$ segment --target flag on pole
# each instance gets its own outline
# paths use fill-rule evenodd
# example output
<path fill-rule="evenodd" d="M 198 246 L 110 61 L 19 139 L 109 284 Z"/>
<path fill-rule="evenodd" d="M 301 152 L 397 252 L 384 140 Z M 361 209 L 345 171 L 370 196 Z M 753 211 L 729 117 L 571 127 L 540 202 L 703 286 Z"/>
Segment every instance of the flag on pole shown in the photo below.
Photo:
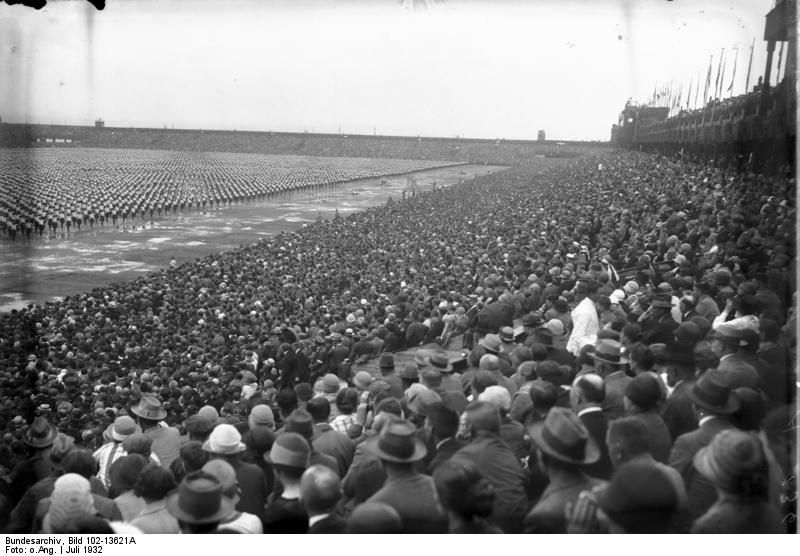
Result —
<path fill-rule="evenodd" d="M 782 59 L 784 47 L 784 41 L 780 41 L 780 47 L 778 57 L 776 77 L 776 84 L 780 84 L 781 71 Z"/>
<path fill-rule="evenodd" d="M 692 91 L 693 81 L 693 77 L 691 77 L 686 100 L 686 109 L 688 110 L 690 107 L 690 103 Z"/>
<path fill-rule="evenodd" d="M 693 104 L 693 108 L 697 109 L 697 100 L 699 95 L 699 91 L 700 75 L 702 74 L 698 74 L 697 86 L 696 87 L 695 94 L 695 98 Z"/>
<path fill-rule="evenodd" d="M 717 77 L 714 83 L 714 98 L 719 98 L 719 76 L 722 71 L 722 60 L 725 56 L 725 49 L 723 48 L 719 55 L 719 63 L 717 66 Z"/>
<path fill-rule="evenodd" d="M 709 65 L 706 78 L 704 92 L 703 103 L 703 107 L 707 103 L 710 84 L 710 79 L 713 63 L 713 53 L 710 57 Z"/>
<path fill-rule="evenodd" d="M 751 69 L 753 57 L 755 38 L 754 38 L 751 46 L 748 66 L 745 89 L 745 94 L 749 93 L 749 82 L 751 73 Z"/>
<path fill-rule="evenodd" d="M 729 93 L 732 92 L 735 79 L 737 65 L 738 59 L 738 46 L 735 50 L 734 66 L 733 67 L 730 86 L 729 86 L 727 90 Z"/>
<path fill-rule="evenodd" d="M 727 63 L 727 58 L 723 59 L 722 69 L 720 77 L 719 90 L 718 96 L 719 98 L 723 98 L 724 88 L 724 79 Z"/>

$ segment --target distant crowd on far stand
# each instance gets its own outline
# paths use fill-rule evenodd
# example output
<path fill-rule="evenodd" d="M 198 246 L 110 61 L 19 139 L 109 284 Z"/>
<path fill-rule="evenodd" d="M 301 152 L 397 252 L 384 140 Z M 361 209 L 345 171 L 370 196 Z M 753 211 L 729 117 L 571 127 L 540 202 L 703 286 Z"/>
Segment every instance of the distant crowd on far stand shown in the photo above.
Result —
<path fill-rule="evenodd" d="M 733 172 L 728 168 L 631 151 L 542 164 L 522 160 L 506 171 L 313 225 L 137 279 L 0 316 L 0 520 L 6 532 L 281 533 L 776 533 L 796 531 L 796 448 L 795 179 Z"/>
<path fill-rule="evenodd" d="M 63 235 L 82 229 L 106 226 L 133 226 L 137 221 L 141 224 L 167 214 L 210 210 L 263 199 L 288 192 L 417 171 L 434 166 L 452 165 L 452 162 L 378 159 L 266 156 L 232 153 L 207 153 L 164 151 L 133 151 L 69 149 L 37 149 L 33 155 L 15 150 L 0 150 L 0 240 Z"/>

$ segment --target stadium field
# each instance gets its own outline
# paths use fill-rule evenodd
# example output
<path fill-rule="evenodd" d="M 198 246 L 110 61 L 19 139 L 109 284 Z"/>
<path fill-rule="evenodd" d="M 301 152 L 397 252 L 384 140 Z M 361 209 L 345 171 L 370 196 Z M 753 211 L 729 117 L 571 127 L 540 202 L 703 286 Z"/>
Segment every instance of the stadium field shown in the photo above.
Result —
<path fill-rule="evenodd" d="M 330 218 L 336 211 L 345 214 L 386 202 L 391 197 L 399 200 L 413 179 L 420 190 L 430 190 L 435 179 L 437 186 L 446 186 L 503 168 L 494 166 L 461 165 L 419 171 L 409 175 L 357 180 L 325 187 L 286 192 L 237 204 L 180 211 L 159 216 L 129 219 L 123 227 L 120 219 L 116 227 L 110 222 L 92 227 L 83 225 L 79 231 L 73 226 L 70 232 L 59 229 L 56 234 L 33 235 L 30 240 L 19 237 L 13 243 L 6 238 L 0 241 L 0 312 L 23 307 L 29 303 L 39 303 L 90 290 L 94 287 L 131 279 L 167 266 L 173 257 L 178 264 L 255 241 L 286 230 L 296 229 L 319 218 Z M 298 162 L 291 159 L 302 159 L 305 164 L 323 165 L 327 161 L 341 164 L 341 160 L 306 157 L 271 157 L 263 155 L 231 155 L 238 160 L 250 158 Z M 430 165 L 429 161 L 400 161 L 411 167 Z M 134 151 L 131 155 L 147 155 L 151 153 Z"/>

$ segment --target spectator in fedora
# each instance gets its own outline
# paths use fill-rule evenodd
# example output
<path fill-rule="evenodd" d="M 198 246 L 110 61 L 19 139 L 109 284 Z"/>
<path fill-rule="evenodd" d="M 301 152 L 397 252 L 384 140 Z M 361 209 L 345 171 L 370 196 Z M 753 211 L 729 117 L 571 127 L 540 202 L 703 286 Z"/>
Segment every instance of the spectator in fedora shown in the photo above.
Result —
<path fill-rule="evenodd" d="M 715 330 L 711 346 L 713 351 L 719 358 L 718 368 L 725 383 L 732 389 L 743 387 L 757 389 L 759 385 L 759 376 L 755 368 L 745 361 L 739 353 L 740 345 L 743 339 L 743 330 L 728 323 L 720 324 Z"/>
<path fill-rule="evenodd" d="M 220 522 L 233 511 L 233 502 L 223 495 L 223 489 L 221 483 L 215 476 L 200 470 L 188 474 L 179 485 L 177 492 L 169 496 L 167 500 L 167 509 L 178 521 L 182 533 L 191 534 L 208 534 L 216 532 Z"/>
<path fill-rule="evenodd" d="M 415 428 L 411 423 L 390 415 L 378 434 L 366 440 L 364 448 L 382 461 L 387 477 L 384 486 L 368 499 L 368 503 L 384 503 L 394 508 L 402 519 L 404 533 L 444 533 L 447 529 L 446 517 L 435 497 L 433 479 L 416 471 L 415 463 L 425 458 L 426 450 L 424 443 L 417 437 Z"/>
<path fill-rule="evenodd" d="M 785 519 L 779 512 L 774 501 L 769 499 L 769 468 L 768 459 L 761 442 L 754 434 L 732 429 L 722 431 L 714 437 L 710 444 L 700 449 L 693 458 L 693 465 L 700 474 L 712 483 L 717 493 L 717 501 L 695 521 L 691 533 L 786 533 L 783 523 Z"/>
<path fill-rule="evenodd" d="M 663 354 L 659 357 L 666 370 L 666 377 L 667 387 L 671 390 L 661 409 L 661 414 L 673 440 L 697 428 L 697 421 L 692 400 L 689 394 L 696 381 L 695 354 L 684 346 L 673 342 L 666 346 Z"/>
<path fill-rule="evenodd" d="M 403 392 L 404 390 L 402 381 L 396 372 L 394 356 L 390 353 L 383 353 L 379 360 L 379 368 L 382 378 L 390 387 L 390 392 L 392 396 L 398 399 L 402 399 Z"/>
<path fill-rule="evenodd" d="M 584 426 L 572 411 L 564 408 L 553 407 L 544 421 L 536 423 L 529 428 L 529 433 L 538 450 L 537 463 L 550 480 L 548 485 L 525 518 L 525 533 L 566 533 L 565 507 L 569 503 L 575 503 L 581 492 L 605 484 L 602 480 L 589 477 L 584 471 L 585 467 L 599 460 L 601 456 L 601 451 Z"/>
<path fill-rule="evenodd" d="M 465 412 L 469 443 L 451 457 L 451 461 L 458 462 L 467 461 L 475 465 L 483 476 L 493 485 L 496 495 L 490 521 L 507 533 L 519 533 L 522 529 L 522 523 L 527 507 L 527 500 L 525 495 L 526 477 L 518 457 L 500 437 L 501 418 L 498 409 L 487 401 L 476 401 L 469 404 Z"/>
<path fill-rule="evenodd" d="M 698 429 L 681 435 L 675 441 L 669 459 L 669 464 L 681 473 L 687 489 L 690 515 L 695 519 L 707 511 L 717 497 L 714 490 L 706 478 L 698 474 L 693 464 L 693 458 L 700 449 L 710 444 L 713 438 L 722 431 L 735 428 L 729 418 L 739 407 L 740 403 L 725 382 L 719 371 L 710 371 L 701 377 L 687 393 L 693 402 L 698 423 Z"/>
<path fill-rule="evenodd" d="M 280 494 L 275 491 L 271 494 L 264 508 L 262 520 L 264 533 L 306 533 L 308 528 L 308 516 L 300 502 L 300 482 L 303 472 L 308 468 L 310 461 L 310 447 L 305 439 L 301 435 L 291 432 L 285 432 L 277 437 L 270 451 L 265 457 L 273 467 L 276 477 L 282 488 Z"/>
<path fill-rule="evenodd" d="M 323 465 L 328 467 L 333 471 L 338 473 L 338 464 L 334 457 L 317 451 L 313 445 L 313 441 L 317 435 L 317 430 L 313 422 L 311 415 L 304 409 L 297 409 L 287 418 L 284 428 L 284 433 L 293 432 L 299 434 L 306 440 L 310 447 L 310 465 Z"/>
<path fill-rule="evenodd" d="M 168 468 L 173 460 L 177 458 L 181 443 L 179 431 L 173 427 L 161 425 L 167 415 L 160 400 L 154 396 L 147 394 L 140 399 L 138 404 L 131 408 L 131 413 L 138 417 L 138 423 L 143 433 L 153 440 L 151 449 L 158 459 L 162 466 Z"/>
<path fill-rule="evenodd" d="M 300 483 L 300 499 L 309 518 L 308 534 L 337 534 L 346 532 L 347 525 L 346 520 L 336 513 L 337 504 L 341 496 L 340 483 L 339 477 L 336 472 L 323 465 L 311 465 L 302 475 Z"/>
<path fill-rule="evenodd" d="M 37 506 L 40 500 L 48 497 L 52 492 L 55 481 L 64 473 L 62 463 L 63 459 L 75 448 L 74 439 L 62 433 L 58 433 L 51 446 L 50 455 L 50 460 L 52 468 L 50 475 L 37 482 L 24 492 L 23 496 L 11 511 L 8 521 L 3 529 L 6 533 L 26 533 L 31 532 L 33 522 Z"/>
<path fill-rule="evenodd" d="M 628 361 L 621 353 L 621 345 L 618 341 L 609 339 L 602 339 L 597 341 L 594 352 L 588 354 L 595 362 L 595 372 L 604 379 L 605 396 L 602 409 L 610 420 L 623 416 L 625 411 L 623 400 L 625 389 L 632 379 L 626 373 L 624 369 Z"/>
<path fill-rule="evenodd" d="M 209 453 L 211 459 L 221 459 L 229 464 L 234 470 L 236 474 L 236 479 L 241 488 L 241 493 L 235 506 L 237 511 L 249 513 L 260 517 L 269 493 L 262 469 L 257 465 L 243 461 L 242 457 L 246 447 L 241 440 L 241 435 L 233 425 L 223 423 L 216 426 L 208 439 L 203 445 L 203 449 Z"/>
<path fill-rule="evenodd" d="M 501 529 L 487 521 L 493 510 L 495 494 L 493 485 L 483 476 L 475 465 L 468 461 L 455 462 L 451 460 L 442 463 L 432 474 L 438 497 L 449 517 L 449 534 L 473 534 L 502 533 Z"/>
<path fill-rule="evenodd" d="M 606 480 L 610 479 L 612 472 L 612 468 L 605 442 L 609 419 L 602 409 L 605 398 L 605 383 L 600 375 L 590 373 L 577 377 L 573 383 L 570 393 L 570 398 L 572 409 L 591 436 L 601 452 L 600 458 L 595 462 L 586 466 L 586 474 L 596 478 Z"/>
<path fill-rule="evenodd" d="M 667 463 L 672 446 L 672 439 L 665 423 L 659 412 L 659 404 L 661 396 L 661 390 L 659 386 L 659 379 L 654 378 L 651 374 L 640 374 L 629 383 L 625 391 L 625 407 L 627 416 L 634 416 L 640 419 L 648 428 L 651 444 L 651 452 L 656 460 L 661 463 Z"/>
<path fill-rule="evenodd" d="M 58 434 L 57 428 L 44 417 L 40 416 L 35 418 L 32 424 L 23 430 L 22 440 L 30 448 L 30 456 L 17 468 L 12 473 L 12 484 L 14 489 L 21 496 L 29 487 L 45 478 L 51 473 L 52 465 L 50 461 L 50 453 L 51 447 Z"/>
<path fill-rule="evenodd" d="M 217 423 L 217 419 L 205 414 L 198 413 L 190 416 L 185 420 L 184 427 L 188 434 L 188 440 L 193 440 L 201 442 L 205 442 L 213 430 Z"/>
<path fill-rule="evenodd" d="M 336 470 L 341 478 L 345 476 L 353 460 L 354 452 L 354 444 L 347 435 L 333 429 L 328 422 L 330 410 L 330 404 L 326 398 L 318 397 L 308 401 L 307 410 L 313 423 L 314 431 L 311 442 L 312 448 L 319 453 L 332 457 L 336 463 Z"/>
<path fill-rule="evenodd" d="M 152 534 L 161 534 L 178 533 L 180 529 L 177 519 L 169 513 L 166 507 L 166 499 L 177 487 L 172 474 L 167 470 L 150 463 L 140 474 L 134 488 L 134 494 L 144 500 L 144 506 L 140 513 L 130 522 L 143 533 Z"/>
<path fill-rule="evenodd" d="M 218 525 L 218 531 L 231 532 L 245 534 L 261 534 L 263 529 L 260 517 L 251 513 L 241 511 L 236 508 L 241 496 L 241 487 L 237 480 L 235 471 L 229 463 L 221 459 L 216 458 L 207 462 L 203 467 L 203 471 L 217 478 L 222 488 L 222 496 L 232 502 L 231 513 L 223 518 Z"/>
<path fill-rule="evenodd" d="M 672 312 L 673 306 L 671 297 L 669 293 L 656 293 L 648 309 L 639 319 L 639 323 L 642 329 L 643 336 L 642 343 L 649 345 L 655 343 L 665 343 L 673 341 L 675 331 L 679 325 L 673 317 Z"/>

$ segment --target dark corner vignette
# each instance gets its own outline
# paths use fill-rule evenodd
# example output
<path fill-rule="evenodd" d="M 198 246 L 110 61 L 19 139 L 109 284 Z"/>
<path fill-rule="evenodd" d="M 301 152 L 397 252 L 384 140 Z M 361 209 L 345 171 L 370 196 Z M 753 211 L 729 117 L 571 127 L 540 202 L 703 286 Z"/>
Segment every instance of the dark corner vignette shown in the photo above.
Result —
<path fill-rule="evenodd" d="M 5 3 L 9 5 L 15 5 L 19 4 L 39 10 L 43 8 L 47 4 L 47 0 L 4 0 Z M 105 0 L 84 0 L 94 6 L 97 10 L 102 11 L 105 7 Z"/>

